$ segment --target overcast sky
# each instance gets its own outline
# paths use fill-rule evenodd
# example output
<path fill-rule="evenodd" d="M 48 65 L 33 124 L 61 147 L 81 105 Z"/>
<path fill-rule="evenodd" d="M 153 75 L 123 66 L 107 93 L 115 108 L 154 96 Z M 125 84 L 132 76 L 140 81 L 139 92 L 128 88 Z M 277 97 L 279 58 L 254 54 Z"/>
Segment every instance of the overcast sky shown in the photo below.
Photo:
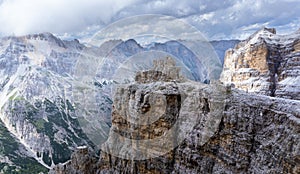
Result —
<path fill-rule="evenodd" d="M 167 15 L 183 19 L 190 24 L 194 26 L 209 39 L 231 39 L 229 38 L 243 39 L 247 36 L 263 26 L 274 27 L 281 33 L 290 33 L 300 28 L 300 0 L 206 0 L 152 0 L 154 1 L 146 0 L 0 0 L 0 35 L 22 35 L 31 33 L 50 32 L 58 34 L 69 33 L 78 33 L 90 31 L 94 29 L 100 29 L 114 22 L 124 18 L 136 15 L 149 14 L 156 14 Z"/>

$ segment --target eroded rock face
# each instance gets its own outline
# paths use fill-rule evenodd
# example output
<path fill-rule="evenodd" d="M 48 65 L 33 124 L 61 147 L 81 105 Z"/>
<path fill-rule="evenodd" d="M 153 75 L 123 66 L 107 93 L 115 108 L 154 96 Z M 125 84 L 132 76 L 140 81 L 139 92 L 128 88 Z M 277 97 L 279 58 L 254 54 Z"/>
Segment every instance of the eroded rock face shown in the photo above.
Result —
<path fill-rule="evenodd" d="M 299 92 L 300 88 L 300 79 L 299 75 L 300 69 L 300 57 L 299 43 L 300 33 L 298 32 L 284 36 L 276 35 L 275 29 L 270 29 L 264 28 L 251 36 L 246 40 L 241 42 L 233 49 L 227 51 L 224 62 L 224 68 L 221 77 L 221 81 L 225 83 L 233 83 L 236 88 L 242 89 L 248 92 L 253 92 L 270 96 L 273 96 L 299 100 L 300 98 Z"/>
<path fill-rule="evenodd" d="M 145 81 L 119 87 L 115 93 L 110 136 L 102 148 L 99 159 L 95 162 L 89 159 L 94 159 L 92 155 L 83 155 L 86 163 L 78 163 L 79 156 L 71 161 L 66 165 L 55 167 L 51 172 L 62 173 L 194 173 L 300 173 L 300 101 L 276 98 L 248 93 L 215 83 L 208 85 L 187 81 L 180 82 L 172 81 L 165 82 L 151 78 Z M 170 142 L 175 143 L 174 147 L 168 146 Z M 161 143 L 152 144 L 152 140 Z M 86 170 L 81 170 L 86 166 L 90 167 Z M 164 141 L 156 141 L 161 137 Z M 163 137 L 170 132 L 169 136 Z M 177 140 L 183 137 L 182 141 Z M 150 75 L 146 77 L 156 77 Z M 187 131 L 185 135 L 181 133 Z M 143 144 L 146 139 L 147 143 Z"/>
<path fill-rule="evenodd" d="M 180 68 L 178 67 L 176 67 L 176 63 L 174 59 L 170 57 L 167 57 L 163 60 L 154 60 L 153 65 L 154 63 L 154 67 L 151 70 L 139 72 L 137 72 L 135 79 L 136 82 L 139 83 L 148 83 L 160 81 L 166 82 L 175 81 L 180 82 L 184 81 L 184 79 L 180 74 Z"/>
<path fill-rule="evenodd" d="M 76 151 L 72 155 L 70 160 L 63 164 L 58 164 L 55 171 L 53 170 L 48 173 L 53 174 L 63 174 L 67 173 L 78 174 L 92 173 L 96 173 L 97 169 L 94 166 L 97 162 L 99 159 L 95 154 L 95 152 L 91 150 L 87 147 L 83 146 L 79 147 L 78 147 Z"/>

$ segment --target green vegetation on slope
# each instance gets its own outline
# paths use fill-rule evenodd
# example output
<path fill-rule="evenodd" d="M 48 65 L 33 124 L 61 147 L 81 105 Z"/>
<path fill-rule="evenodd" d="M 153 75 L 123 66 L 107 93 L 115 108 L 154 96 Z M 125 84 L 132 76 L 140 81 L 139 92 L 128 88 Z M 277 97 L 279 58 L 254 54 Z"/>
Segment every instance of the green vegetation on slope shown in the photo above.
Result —
<path fill-rule="evenodd" d="M 37 174 L 42 172 L 47 174 L 48 170 L 48 169 L 43 166 L 36 161 L 36 160 L 32 158 L 26 157 L 20 153 L 19 149 L 20 149 L 22 145 L 16 141 L 14 137 L 10 133 L 0 120 L 0 158 L 4 157 L 8 158 L 11 163 L 12 164 L 6 163 L 0 163 L 0 173 L 7 174 Z"/>

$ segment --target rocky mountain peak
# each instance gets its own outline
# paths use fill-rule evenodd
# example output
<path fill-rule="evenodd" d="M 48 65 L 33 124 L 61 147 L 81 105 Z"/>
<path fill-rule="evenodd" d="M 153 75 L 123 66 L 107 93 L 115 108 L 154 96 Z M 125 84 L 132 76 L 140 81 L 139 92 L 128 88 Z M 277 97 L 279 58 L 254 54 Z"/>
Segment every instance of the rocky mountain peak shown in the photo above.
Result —
<path fill-rule="evenodd" d="M 300 173 L 299 158 L 300 137 L 299 130 L 300 121 L 299 112 L 300 103 L 296 101 L 251 94 L 215 83 L 208 85 L 191 81 L 175 82 L 165 78 L 162 74 L 168 74 L 170 68 L 175 66 L 174 60 L 167 58 L 156 61 L 152 70 L 137 73 L 137 82 L 129 84 L 121 85 L 116 89 L 113 102 L 112 123 L 108 139 L 103 145 L 99 158 L 92 154 L 86 148 L 83 154 L 81 149 L 73 154 L 71 160 L 64 164 L 58 165 L 51 170 L 50 174 L 79 173 L 131 173 L 135 174 L 140 173 L 266 173 L 270 172 L 289 173 Z"/>
<path fill-rule="evenodd" d="M 179 73 L 180 71 L 180 67 L 176 67 L 176 63 L 174 59 L 170 57 L 166 57 L 165 59 L 155 60 L 153 61 L 153 65 L 154 65 L 152 69 L 147 71 L 143 71 L 137 72 L 135 79 L 136 82 L 139 83 L 147 83 L 159 81 L 167 82 L 172 81 L 181 81 L 183 80 L 183 76 L 182 78 Z"/>
<path fill-rule="evenodd" d="M 276 29 L 274 28 L 270 28 L 264 27 L 262 28 L 254 33 L 255 34 L 253 34 L 249 37 L 252 38 L 256 36 L 257 35 L 265 35 L 272 34 L 276 35 Z"/>
<path fill-rule="evenodd" d="M 265 31 L 267 31 L 271 33 L 276 34 L 276 29 L 274 28 L 270 28 L 262 27 L 264 28 L 260 30 Z"/>
<path fill-rule="evenodd" d="M 48 32 L 47 32 L 43 32 L 45 33 L 33 34 L 25 36 L 27 39 L 43 40 L 45 40 L 57 39 L 53 34 Z"/>
<path fill-rule="evenodd" d="M 133 56 L 150 50 L 140 46 L 136 41 L 132 40 L 127 41 L 115 40 L 103 43 L 100 47 L 83 45 L 78 40 L 64 41 L 49 32 L 24 36 L 13 36 L 0 39 L 0 117 L 0 127 L 4 127 L 6 131 L 13 134 L 12 139 L 5 135 L 0 141 L 5 147 L 9 147 L 10 139 L 18 142 L 14 149 L 23 148 L 23 151 L 10 156 L 10 151 L 1 152 L 0 157 L 1 167 L 12 169 L 23 165 L 24 159 L 28 159 L 28 165 L 33 164 L 48 168 L 60 162 L 64 162 L 70 158 L 71 152 L 77 145 L 93 145 L 85 135 L 96 132 L 101 134 L 104 142 L 110 126 L 112 96 L 108 88 L 104 89 L 109 83 L 108 79 L 112 79 L 115 70 L 122 64 Z M 191 69 L 195 77 L 204 77 L 197 80 L 205 79 L 206 72 L 200 62 L 195 62 L 196 56 L 180 43 L 173 42 L 161 44 L 152 50 L 169 53 L 152 57 L 164 57 L 168 55 L 173 55 L 189 66 L 185 69 Z M 167 89 L 173 89 L 174 81 L 179 83 L 177 66 L 169 69 L 151 69 L 161 75 L 157 80 L 146 77 L 145 86 L 149 82 L 165 83 L 167 80 L 170 84 Z M 89 132 L 84 134 L 78 122 L 75 117 L 85 117 L 92 115 L 98 118 L 87 120 L 88 124 L 92 120 L 92 126 L 88 125 Z M 104 69 L 97 74 L 91 66 L 95 64 L 96 59 L 105 59 Z M 88 101 L 85 97 L 92 98 L 88 90 L 95 88 L 100 91 L 95 94 L 97 103 Z M 80 81 L 82 75 L 91 73 L 94 78 L 88 83 Z M 151 65 L 152 60 L 141 59 L 141 64 Z M 140 67 L 140 62 L 134 61 L 133 67 Z M 96 119 L 101 122 L 100 126 L 93 123 Z M 134 81 L 135 70 L 132 75 L 130 80 Z M 222 46 L 222 51 L 230 46 Z M 89 103 L 98 104 L 90 107 Z M 17 159 L 21 156 L 22 161 Z"/>
<path fill-rule="evenodd" d="M 3 146 L 0 156 L 1 167 L 19 170 L 25 164 L 35 168 L 37 163 L 44 165 L 44 169 L 31 170 L 42 172 L 60 162 L 53 170 L 56 173 L 202 173 L 300 173 L 299 132 L 300 119 L 299 114 L 300 103 L 296 100 L 299 95 L 299 33 L 285 36 L 276 35 L 274 31 L 263 30 L 226 53 L 222 82 L 232 84 L 244 91 L 233 89 L 233 85 L 224 86 L 216 81 L 208 85 L 189 80 L 185 80 L 180 76 L 179 68 L 171 57 L 153 62 L 154 67 L 136 73 L 135 82 L 129 82 L 116 88 L 113 103 L 104 86 L 108 85 L 97 73 L 95 83 L 82 83 L 73 78 L 71 72 L 76 71 L 77 75 L 85 74 L 87 69 L 94 71 L 90 66 L 96 58 L 108 56 L 104 77 L 109 79 L 116 68 L 133 55 L 150 50 L 138 46 L 135 42 L 114 41 L 100 48 L 96 47 L 90 50 L 76 41 L 63 41 L 50 34 L 38 34 L 27 39 L 23 37 L 16 37 L 10 40 L 1 40 L 0 75 L 0 112 L 0 142 Z M 204 68 L 184 46 L 174 41 L 157 45 L 154 50 L 168 52 L 181 60 L 192 72 L 200 71 Z M 99 156 L 88 149 L 95 146 L 82 130 L 83 126 L 76 118 L 84 119 L 87 113 L 95 117 L 83 121 L 90 131 L 103 133 L 105 143 Z M 206 71 L 195 73 L 195 76 L 205 77 Z M 11 146 L 11 140 L 17 141 L 20 145 Z M 99 119 L 103 125 L 92 124 Z M 94 99 L 90 89 L 96 90 Z M 97 106 L 87 106 L 98 101 Z M 109 129 L 109 136 L 106 142 L 106 133 Z M 138 66 L 141 62 L 132 61 Z M 76 152 L 70 157 L 72 150 Z M 83 61 L 78 64 L 77 59 Z M 106 47 L 112 50 L 106 51 Z M 80 57 L 86 55 L 90 57 Z"/>
<path fill-rule="evenodd" d="M 280 35 L 276 35 L 275 29 L 269 29 L 265 28 L 260 30 L 244 41 L 240 42 L 235 48 L 227 51 L 224 62 L 224 68 L 220 79 L 225 83 L 233 83 L 236 87 L 249 92 L 253 92 L 261 94 L 299 100 L 300 98 L 298 91 L 300 90 L 300 76 L 299 78 L 300 66 L 299 60 L 300 52 L 300 34 Z"/>

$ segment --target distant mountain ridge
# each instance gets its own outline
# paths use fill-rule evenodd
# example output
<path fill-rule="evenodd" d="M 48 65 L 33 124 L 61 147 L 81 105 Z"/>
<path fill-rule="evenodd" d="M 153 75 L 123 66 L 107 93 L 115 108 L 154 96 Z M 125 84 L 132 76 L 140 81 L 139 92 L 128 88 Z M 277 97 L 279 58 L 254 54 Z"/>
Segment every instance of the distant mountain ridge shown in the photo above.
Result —
<path fill-rule="evenodd" d="M 144 173 L 285 173 L 300 174 L 300 105 L 299 96 L 300 58 L 299 33 L 283 36 L 277 36 L 274 29 L 264 28 L 227 51 L 220 81 L 215 81 L 209 84 L 205 84 L 186 79 L 180 78 L 177 67 L 170 57 L 154 62 L 153 68 L 143 71 L 137 72 L 134 82 L 121 85 L 115 89 L 112 117 L 112 123 L 108 139 L 102 146 L 103 150 L 96 154 L 87 148 L 78 149 L 66 163 L 55 166 L 49 173 L 53 174 L 76 173 L 131 173 L 135 174 Z M 155 121 L 151 122 L 154 116 Z"/>
<path fill-rule="evenodd" d="M 81 129 L 83 123 L 88 123 L 84 116 L 88 115 L 92 115 L 96 112 L 104 118 L 98 118 L 102 124 L 101 130 L 90 127 L 90 132 L 99 132 L 104 139 L 109 130 L 111 107 L 111 97 L 105 86 L 110 84 L 114 69 L 121 64 L 129 57 L 137 53 L 147 50 L 140 46 L 135 40 L 121 41 L 122 40 L 109 41 L 103 44 L 99 47 L 88 47 L 82 44 L 78 40 L 66 41 L 62 40 L 49 33 L 41 33 L 18 37 L 5 37 L 0 39 L 0 117 L 1 135 L 8 137 L 0 139 L 0 142 L 3 147 L 11 147 L 10 149 L 4 148 L 0 154 L 0 172 L 7 173 L 16 172 L 23 173 L 44 171 L 58 163 L 63 162 L 70 158 L 72 151 L 79 146 L 86 145 L 93 148 L 94 146 L 86 132 Z M 78 69 L 78 61 L 91 59 L 92 63 L 95 57 L 101 59 L 107 55 L 114 58 L 112 63 L 108 58 L 108 66 L 93 77 L 84 82 L 80 81 L 78 76 L 84 69 Z M 166 51 L 179 57 L 195 58 L 193 54 L 180 44 L 173 41 L 163 44 L 156 44 L 155 50 Z M 91 108 L 87 105 L 89 100 L 82 97 L 91 91 L 91 89 L 96 90 L 99 95 L 95 96 L 96 105 Z M 204 81 L 206 77 L 205 71 L 198 69 L 198 75 L 202 75 Z M 222 43 L 220 49 L 225 49 L 225 45 Z M 84 120 L 77 121 L 78 117 Z M 95 108 L 97 106 L 97 110 L 91 110 Z M 190 67 L 196 66 L 191 64 Z M 198 67 L 202 67 L 199 63 Z"/>

